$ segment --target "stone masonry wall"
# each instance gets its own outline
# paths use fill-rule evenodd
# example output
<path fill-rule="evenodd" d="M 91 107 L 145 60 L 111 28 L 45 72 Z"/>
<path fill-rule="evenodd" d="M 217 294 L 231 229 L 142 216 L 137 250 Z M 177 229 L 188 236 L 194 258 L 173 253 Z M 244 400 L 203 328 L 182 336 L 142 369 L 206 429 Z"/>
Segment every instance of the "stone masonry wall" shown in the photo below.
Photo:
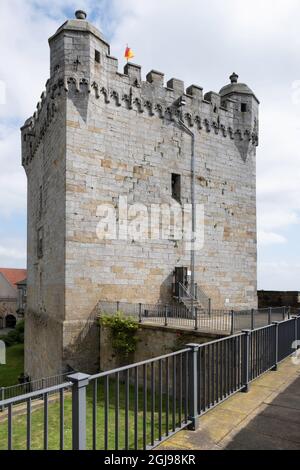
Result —
<path fill-rule="evenodd" d="M 256 283 L 256 146 L 258 142 L 258 102 L 251 91 L 242 95 L 235 91 L 228 98 L 212 92 L 203 95 L 202 87 L 193 85 L 185 89 L 182 80 L 172 79 L 164 86 L 164 75 L 153 70 L 142 80 L 140 66 L 127 63 L 122 74 L 118 70 L 118 61 L 110 55 L 109 45 L 95 28 L 85 21 L 72 20 L 65 23 L 50 40 L 51 58 L 51 75 L 36 111 L 22 129 L 22 161 L 28 177 L 28 310 L 26 322 L 25 369 L 33 377 L 58 373 L 70 366 L 92 372 L 97 369 L 99 345 L 94 321 L 99 300 L 152 303 L 172 301 L 172 277 L 175 266 L 190 266 L 190 252 L 186 250 L 183 242 L 175 240 L 172 234 L 162 239 L 135 241 L 131 239 L 100 240 L 97 234 L 102 215 L 98 209 L 105 203 L 117 208 L 120 196 L 125 196 L 130 204 L 143 204 L 148 208 L 156 204 L 174 204 L 171 185 L 171 173 L 181 174 L 181 204 L 191 204 L 191 137 L 179 127 L 177 101 L 183 96 L 186 102 L 182 117 L 186 126 L 195 133 L 196 203 L 204 205 L 205 229 L 204 247 L 196 253 L 196 281 L 212 300 L 213 308 L 253 308 L 257 306 Z M 163 216 L 154 227 L 162 229 L 166 221 Z M 38 255 L 38 242 L 42 238 L 43 254 Z M 247 105 L 247 112 L 241 112 L 241 104 Z M 100 62 L 95 60 L 95 51 L 99 52 Z M 130 213 L 130 220 L 138 215 Z"/>
<path fill-rule="evenodd" d="M 25 326 L 25 370 L 32 379 L 59 374 L 63 369 L 62 358 L 63 343 L 62 336 L 64 315 L 65 253 L 65 166 L 66 144 L 65 119 L 65 99 L 60 96 L 54 96 L 48 88 L 47 95 L 43 95 L 44 103 L 42 108 L 26 126 L 22 131 L 23 163 L 26 169 L 28 184 L 28 204 L 27 250 L 28 260 L 27 295 L 27 306 Z M 42 245 L 40 254 L 38 248 L 38 240 L 40 236 Z"/>
<path fill-rule="evenodd" d="M 112 348 L 111 341 L 110 328 L 100 326 L 100 370 L 104 372 L 110 370 L 130 364 L 139 362 L 168 354 L 181 349 L 184 349 L 187 344 L 202 344 L 222 338 L 220 335 L 180 330 L 172 328 L 161 327 L 159 326 L 141 325 L 137 333 L 137 337 L 138 341 L 136 350 L 134 354 L 127 358 L 123 358 Z"/>

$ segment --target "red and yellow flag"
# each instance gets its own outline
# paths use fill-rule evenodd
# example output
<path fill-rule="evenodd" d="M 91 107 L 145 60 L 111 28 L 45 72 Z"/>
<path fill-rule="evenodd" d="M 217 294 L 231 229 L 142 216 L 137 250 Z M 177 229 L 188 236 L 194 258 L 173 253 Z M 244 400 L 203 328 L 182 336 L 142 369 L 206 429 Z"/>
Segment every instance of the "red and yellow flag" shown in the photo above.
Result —
<path fill-rule="evenodd" d="M 125 52 L 125 57 L 127 60 L 127 61 L 135 57 L 133 52 L 132 49 L 127 46 Z"/>

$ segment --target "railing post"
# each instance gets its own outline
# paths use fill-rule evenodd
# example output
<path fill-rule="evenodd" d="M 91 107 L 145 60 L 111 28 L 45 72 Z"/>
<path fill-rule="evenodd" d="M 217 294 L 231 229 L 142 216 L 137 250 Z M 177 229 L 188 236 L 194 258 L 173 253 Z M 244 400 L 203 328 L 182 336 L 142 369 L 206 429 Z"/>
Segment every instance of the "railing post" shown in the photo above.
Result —
<path fill-rule="evenodd" d="M 271 325 L 272 321 L 272 307 L 269 308 L 268 317 L 268 325 Z"/>
<path fill-rule="evenodd" d="M 235 321 L 234 310 L 231 310 L 231 335 L 234 335 L 235 329 Z"/>
<path fill-rule="evenodd" d="M 5 391 L 4 387 L 0 387 L 0 401 L 3 401 L 5 398 Z M 4 407 L 2 404 L 0 407 L 0 412 L 3 412 L 4 411 Z"/>
<path fill-rule="evenodd" d="M 117 302 L 117 312 L 119 312 L 120 307 L 120 303 L 118 300 Z"/>
<path fill-rule="evenodd" d="M 195 331 L 198 331 L 198 308 L 196 307 L 194 308 L 195 316 Z"/>
<path fill-rule="evenodd" d="M 275 363 L 273 369 L 271 370 L 276 372 L 278 370 L 279 354 L 279 322 L 273 322 L 273 324 L 275 327 Z"/>
<path fill-rule="evenodd" d="M 289 306 L 288 308 L 288 318 L 290 321 L 291 317 L 291 310 Z"/>
<path fill-rule="evenodd" d="M 286 313 L 286 308 L 284 305 L 283 310 L 283 321 L 285 321 Z"/>
<path fill-rule="evenodd" d="M 212 304 L 211 298 L 209 298 L 208 303 L 208 312 L 209 316 L 211 316 Z"/>
<path fill-rule="evenodd" d="M 249 368 L 250 362 L 250 344 L 251 330 L 244 330 L 243 332 L 245 335 L 245 339 L 244 360 L 244 387 L 242 391 L 243 393 L 247 393 L 249 392 L 250 372 L 250 366 Z"/>
<path fill-rule="evenodd" d="M 198 360 L 199 344 L 188 344 L 187 346 L 190 350 L 188 360 L 188 417 L 191 422 L 189 429 L 195 431 L 198 427 L 199 422 L 198 407 Z"/>
<path fill-rule="evenodd" d="M 142 323 L 142 303 L 139 303 L 139 323 Z"/>
<path fill-rule="evenodd" d="M 251 309 L 251 329 L 253 332 L 254 328 L 254 309 Z"/>
<path fill-rule="evenodd" d="M 169 306 L 165 305 L 165 312 L 164 310 L 165 318 L 165 326 L 168 326 L 168 307 Z"/>
<path fill-rule="evenodd" d="M 298 340 L 298 330 L 297 323 L 298 317 L 296 316 L 291 317 L 294 318 L 295 322 L 295 342 L 299 341 Z"/>
<path fill-rule="evenodd" d="M 72 391 L 72 450 L 86 450 L 86 388 L 89 383 L 90 376 L 85 374 L 77 373 L 66 377 L 73 384 Z"/>

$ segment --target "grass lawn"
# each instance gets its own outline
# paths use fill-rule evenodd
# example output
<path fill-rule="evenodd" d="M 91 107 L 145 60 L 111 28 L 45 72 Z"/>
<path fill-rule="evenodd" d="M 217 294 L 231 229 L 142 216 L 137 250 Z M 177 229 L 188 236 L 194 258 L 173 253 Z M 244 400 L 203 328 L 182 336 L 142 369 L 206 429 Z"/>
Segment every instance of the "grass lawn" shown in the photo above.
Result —
<path fill-rule="evenodd" d="M 59 450 L 60 427 L 59 420 L 60 405 L 59 400 L 49 405 L 48 417 L 49 429 L 49 450 Z M 31 425 L 31 436 L 32 450 L 43 450 L 43 437 L 44 415 L 43 408 L 32 412 Z M 13 417 L 13 448 L 16 450 L 22 450 L 26 449 L 26 434 L 27 428 L 26 419 L 26 415 L 21 415 Z M 97 449 L 104 450 L 104 420 L 105 418 L 104 407 L 103 383 L 98 384 L 97 411 Z M 71 449 L 72 441 L 72 417 L 71 396 L 68 392 L 65 397 L 64 410 L 64 447 L 66 450 Z M 110 382 L 109 399 L 108 440 L 109 446 L 109 450 L 115 450 L 115 403 L 114 384 Z M 125 399 L 124 386 L 120 382 L 120 403 L 119 426 L 119 449 L 125 449 Z M 92 433 L 92 424 L 93 420 L 92 409 L 92 392 L 89 385 L 87 396 L 87 445 L 88 449 L 92 449 L 93 436 Z M 130 448 L 134 449 L 134 390 L 130 386 L 129 435 Z M 138 433 L 139 448 L 143 448 L 143 421 L 144 415 L 143 410 L 144 406 L 142 394 L 140 391 L 139 396 Z M 151 430 L 150 426 L 151 412 L 151 397 L 148 392 L 146 408 L 147 410 L 146 416 L 147 428 L 146 433 L 147 439 L 147 443 L 151 444 Z M 0 422 L 0 450 L 7 450 L 7 420 Z M 155 438 L 158 438 L 158 414 L 156 407 L 155 414 Z M 163 433 L 165 435 L 166 427 L 166 417 L 164 412 L 162 419 Z M 172 406 L 172 401 L 170 400 L 170 426 L 172 422 L 171 414 Z M 165 410 L 165 400 L 163 400 L 163 410 Z M 177 408 L 176 421 L 178 421 L 178 410 Z"/>
<path fill-rule="evenodd" d="M 18 344 L 7 348 L 6 353 L 6 365 L 0 365 L 0 387 L 5 387 L 18 384 L 18 378 L 24 370 L 24 344 Z"/>

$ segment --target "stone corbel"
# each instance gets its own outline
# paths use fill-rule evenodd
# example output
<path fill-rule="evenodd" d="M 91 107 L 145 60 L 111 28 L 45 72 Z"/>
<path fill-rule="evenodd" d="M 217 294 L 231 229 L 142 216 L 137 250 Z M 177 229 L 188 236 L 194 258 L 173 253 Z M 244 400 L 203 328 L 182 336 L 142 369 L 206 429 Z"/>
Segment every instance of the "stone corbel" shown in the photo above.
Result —
<path fill-rule="evenodd" d="M 155 109 L 158 113 L 160 118 L 163 119 L 164 115 L 163 109 L 161 105 L 159 104 L 158 103 L 155 107 Z"/>
<path fill-rule="evenodd" d="M 101 88 L 101 93 L 103 94 L 105 99 L 105 103 L 108 104 L 110 103 L 109 94 L 108 90 L 104 87 Z"/>
<path fill-rule="evenodd" d="M 202 125 L 202 121 L 200 117 L 200 116 L 197 115 L 194 120 L 197 126 L 198 130 L 202 130 L 203 129 Z"/>
<path fill-rule="evenodd" d="M 117 106 L 120 107 L 121 105 L 119 94 L 117 91 L 112 91 L 111 93 L 111 97 L 114 99 Z"/>
<path fill-rule="evenodd" d="M 206 130 L 208 133 L 211 132 L 211 127 L 210 123 L 208 119 L 206 119 L 205 118 L 204 123 Z"/>
<path fill-rule="evenodd" d="M 142 102 L 140 98 L 135 98 L 134 102 L 136 105 L 140 113 L 144 113 L 143 103 Z"/>
<path fill-rule="evenodd" d="M 187 120 L 189 127 L 193 127 L 194 125 L 194 121 L 191 113 L 186 113 L 185 115 L 185 119 Z"/>

